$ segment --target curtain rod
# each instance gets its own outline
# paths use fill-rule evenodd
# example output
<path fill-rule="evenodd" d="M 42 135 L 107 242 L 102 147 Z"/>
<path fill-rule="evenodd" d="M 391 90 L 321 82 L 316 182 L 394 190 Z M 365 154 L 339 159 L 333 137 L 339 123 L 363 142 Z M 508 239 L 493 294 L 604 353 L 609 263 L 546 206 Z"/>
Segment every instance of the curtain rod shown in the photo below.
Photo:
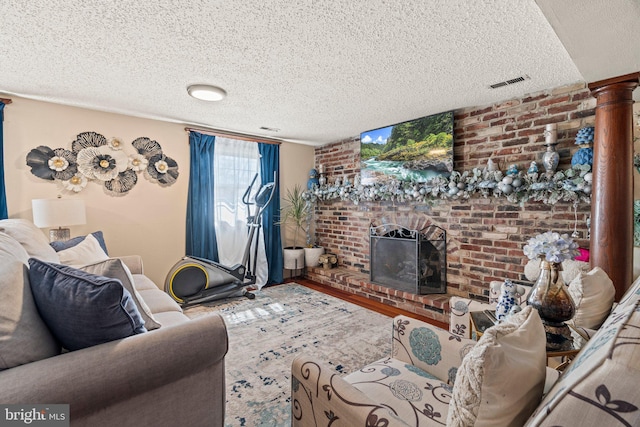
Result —
<path fill-rule="evenodd" d="M 0 101 L 4 103 L 5 104 L 11 104 L 12 102 L 12 100 L 8 98 L 0 98 Z"/>
<path fill-rule="evenodd" d="M 190 127 L 184 127 L 185 131 L 189 132 L 193 131 L 210 135 L 254 142 L 280 145 L 282 141 L 276 139 L 272 139 L 267 137 L 260 137 L 244 134 L 232 132 L 220 131 L 211 129 Z"/>

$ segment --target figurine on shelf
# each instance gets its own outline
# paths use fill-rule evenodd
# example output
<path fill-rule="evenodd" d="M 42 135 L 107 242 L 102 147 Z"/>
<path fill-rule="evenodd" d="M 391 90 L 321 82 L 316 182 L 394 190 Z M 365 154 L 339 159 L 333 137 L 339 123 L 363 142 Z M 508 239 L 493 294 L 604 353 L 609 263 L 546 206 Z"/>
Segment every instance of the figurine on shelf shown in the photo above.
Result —
<path fill-rule="evenodd" d="M 513 177 L 518 175 L 518 170 L 517 165 L 513 164 L 512 165 L 511 164 L 506 172 L 506 174 Z"/>
<path fill-rule="evenodd" d="M 525 291 L 524 287 L 519 285 L 514 284 L 511 280 L 507 279 L 500 286 L 500 296 L 496 308 L 496 319 L 500 322 L 506 318 L 510 314 L 520 311 L 519 302 L 520 297 L 524 295 Z M 497 282 L 494 286 L 499 286 Z M 493 290 L 497 292 L 497 289 Z"/>
<path fill-rule="evenodd" d="M 576 135 L 575 144 L 581 147 L 574 154 L 571 162 L 572 166 L 585 164 L 592 165 L 593 163 L 593 148 L 590 146 L 593 144 L 594 136 L 594 127 L 590 126 L 580 128 Z"/>
<path fill-rule="evenodd" d="M 498 170 L 499 168 L 498 164 L 496 163 L 490 158 L 489 160 L 488 158 L 487 167 L 488 171 L 489 171 L 493 172 Z"/>
<path fill-rule="evenodd" d="M 529 175 L 532 175 L 537 174 L 539 170 L 538 169 L 537 163 L 534 161 L 532 161 L 527 171 L 528 176 Z"/>
<path fill-rule="evenodd" d="M 307 187 L 310 191 L 314 186 L 318 186 L 319 184 L 318 173 L 316 169 L 311 169 L 309 172 L 309 179 L 307 183 Z"/>

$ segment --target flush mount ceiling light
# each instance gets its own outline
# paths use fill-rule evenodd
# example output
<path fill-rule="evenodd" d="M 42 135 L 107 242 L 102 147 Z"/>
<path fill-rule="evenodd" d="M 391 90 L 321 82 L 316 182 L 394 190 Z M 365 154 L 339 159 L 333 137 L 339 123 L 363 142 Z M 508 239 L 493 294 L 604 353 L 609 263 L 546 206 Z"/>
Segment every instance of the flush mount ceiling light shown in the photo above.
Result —
<path fill-rule="evenodd" d="M 226 91 L 219 87 L 210 85 L 198 84 L 188 86 L 187 91 L 189 95 L 197 99 L 208 101 L 220 101 L 226 97 Z"/>

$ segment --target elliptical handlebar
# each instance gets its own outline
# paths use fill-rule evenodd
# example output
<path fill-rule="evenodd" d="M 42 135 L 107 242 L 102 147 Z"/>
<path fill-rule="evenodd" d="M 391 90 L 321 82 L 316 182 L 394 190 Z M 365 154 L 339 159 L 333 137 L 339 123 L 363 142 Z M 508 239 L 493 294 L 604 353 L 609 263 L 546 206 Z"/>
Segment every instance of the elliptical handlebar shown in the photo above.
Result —
<path fill-rule="evenodd" d="M 245 205 L 249 205 L 254 204 L 249 201 L 251 191 L 256 180 L 258 176 L 258 173 L 256 173 L 253 178 L 250 185 L 249 186 L 246 190 L 244 194 L 243 193 L 242 201 Z"/>

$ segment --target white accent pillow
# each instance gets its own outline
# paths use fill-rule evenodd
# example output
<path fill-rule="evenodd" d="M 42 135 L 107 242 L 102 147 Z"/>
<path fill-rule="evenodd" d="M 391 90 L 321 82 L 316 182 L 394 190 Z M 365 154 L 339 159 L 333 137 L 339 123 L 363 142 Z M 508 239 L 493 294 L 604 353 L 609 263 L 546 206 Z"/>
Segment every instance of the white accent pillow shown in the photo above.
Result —
<path fill-rule="evenodd" d="M 568 290 L 573 299 L 576 309 L 574 316 L 569 322 L 572 326 L 593 329 L 598 329 L 602 324 L 609 314 L 613 304 L 615 296 L 615 288 L 612 282 L 604 270 L 599 267 L 597 267 L 586 273 L 581 273 L 573 279 L 569 285 Z"/>
<path fill-rule="evenodd" d="M 57 252 L 59 258 L 61 263 L 67 265 L 76 267 L 91 264 L 109 259 L 108 255 L 104 251 L 97 240 L 93 235 L 89 234 L 84 240 L 77 245 L 67 249 Z"/>
<path fill-rule="evenodd" d="M 537 310 L 528 305 L 520 312 L 508 317 L 505 321 L 488 329 L 477 343 L 464 358 L 457 372 L 447 419 L 447 426 L 471 426 L 477 427 L 490 426 L 522 426 L 538 405 L 542 397 L 546 375 L 546 334 Z"/>

